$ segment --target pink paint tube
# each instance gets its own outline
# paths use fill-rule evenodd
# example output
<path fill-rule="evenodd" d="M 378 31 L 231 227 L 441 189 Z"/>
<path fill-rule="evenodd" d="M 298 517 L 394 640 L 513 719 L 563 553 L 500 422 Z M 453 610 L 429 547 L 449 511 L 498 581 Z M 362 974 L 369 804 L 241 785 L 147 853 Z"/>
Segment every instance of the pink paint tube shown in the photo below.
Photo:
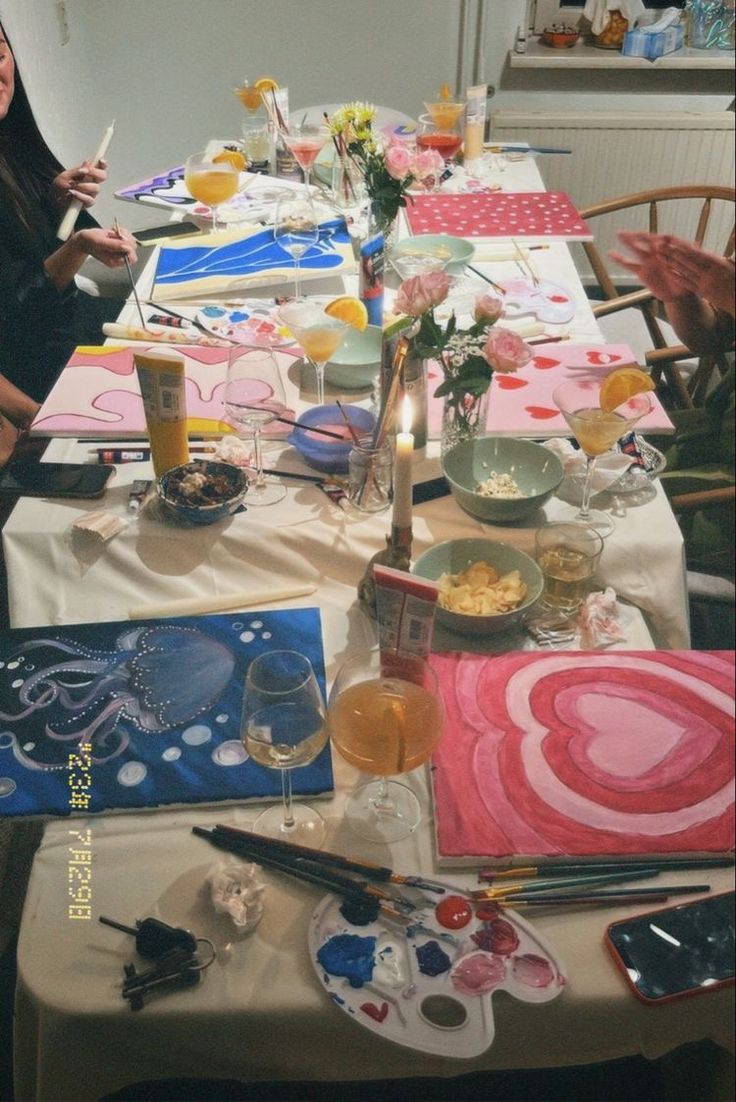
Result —
<path fill-rule="evenodd" d="M 437 583 L 376 563 L 373 568 L 375 584 L 381 658 L 384 673 L 415 681 L 421 681 L 421 666 L 430 653 L 434 618 L 439 588 Z"/>

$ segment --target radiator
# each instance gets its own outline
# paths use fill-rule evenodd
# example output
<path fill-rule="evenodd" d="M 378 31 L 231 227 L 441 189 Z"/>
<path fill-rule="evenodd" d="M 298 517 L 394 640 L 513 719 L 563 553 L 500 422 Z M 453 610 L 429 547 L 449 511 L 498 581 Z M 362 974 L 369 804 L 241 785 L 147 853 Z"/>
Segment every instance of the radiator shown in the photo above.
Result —
<path fill-rule="evenodd" d="M 734 185 L 734 114 L 730 112 L 695 113 L 687 112 L 630 112 L 600 111 L 544 112 L 498 110 L 490 115 L 490 140 L 526 141 L 530 144 L 572 149 L 572 155 L 542 155 L 538 163 L 547 189 L 567 192 L 578 208 L 608 199 L 651 188 L 688 184 L 713 183 L 729 186 Z M 596 220 L 593 224 L 597 244 L 604 252 L 615 245 L 616 230 L 645 228 L 646 213 L 629 211 Z M 733 204 L 715 203 L 705 246 L 722 252 L 734 219 Z M 676 209 L 659 229 L 689 238 L 694 234 L 699 202 L 672 204 Z M 591 276 L 581 248 L 577 247 L 574 254 L 584 280 Z M 621 271 L 621 283 L 629 283 L 632 277 Z"/>

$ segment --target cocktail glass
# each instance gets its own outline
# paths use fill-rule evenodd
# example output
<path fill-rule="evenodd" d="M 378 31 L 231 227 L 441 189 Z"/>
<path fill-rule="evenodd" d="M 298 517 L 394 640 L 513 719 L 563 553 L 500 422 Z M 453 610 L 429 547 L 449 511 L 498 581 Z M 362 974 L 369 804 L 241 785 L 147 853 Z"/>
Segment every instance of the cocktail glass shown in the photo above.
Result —
<path fill-rule="evenodd" d="M 185 165 L 184 183 L 188 191 L 195 199 L 209 207 L 211 212 L 213 232 L 217 230 L 217 213 L 221 205 L 233 197 L 238 189 L 240 179 L 238 169 L 230 161 L 215 162 L 205 151 L 188 156 Z"/>
<path fill-rule="evenodd" d="M 327 127 L 305 124 L 298 126 L 292 126 L 289 132 L 281 132 L 284 143 L 291 152 L 304 173 L 304 182 L 309 188 L 311 183 L 311 169 L 319 154 L 326 143 L 328 136 Z"/>
<path fill-rule="evenodd" d="M 463 102 L 447 100 L 440 100 L 431 102 L 425 102 L 425 108 L 431 120 L 437 129 L 441 131 L 452 131 L 459 122 L 465 107 Z"/>
<path fill-rule="evenodd" d="M 318 848 L 325 839 L 325 824 L 321 815 L 311 806 L 292 802 L 291 770 L 312 763 L 327 743 L 328 733 L 324 703 L 312 665 L 306 656 L 290 649 L 264 652 L 251 662 L 246 675 L 242 717 L 241 737 L 250 759 L 268 769 L 280 769 L 282 782 L 282 805 L 267 809 L 259 816 L 252 828 L 258 833 Z"/>
<path fill-rule="evenodd" d="M 572 519 L 592 526 L 604 537 L 611 533 L 615 525 L 609 514 L 600 510 L 590 508 L 593 475 L 596 459 L 606 452 L 644 416 L 652 410 L 651 394 L 647 392 L 637 394 L 622 403 L 610 413 L 600 407 L 600 379 L 584 378 L 563 383 L 553 390 L 553 401 L 562 414 L 586 457 L 586 467 L 581 506 Z"/>
<path fill-rule="evenodd" d="M 275 504 L 285 496 L 286 489 L 280 482 L 264 477 L 263 469 L 261 430 L 285 411 L 285 397 L 277 363 L 270 351 L 257 348 L 245 348 L 241 346 L 230 351 L 224 394 L 224 404 L 229 415 L 238 428 L 250 430 L 253 434 L 256 475 L 255 483 L 249 487 L 247 498 L 248 506 L 259 506 Z"/>
<path fill-rule="evenodd" d="M 318 299 L 301 299 L 284 304 L 278 311 L 279 318 L 301 347 L 307 359 L 315 369 L 317 386 L 317 405 L 324 405 L 324 376 L 325 366 L 340 345 L 349 326 L 344 322 L 325 313 L 324 304 Z"/>
<path fill-rule="evenodd" d="M 307 197 L 295 197 L 292 192 L 277 203 L 274 224 L 274 238 L 278 245 L 293 258 L 295 265 L 295 298 L 300 299 L 300 264 L 303 256 L 319 239 L 319 221 L 311 200 Z"/>
<path fill-rule="evenodd" d="M 361 770 L 378 775 L 378 779 L 359 786 L 348 799 L 345 810 L 347 822 L 354 831 L 366 839 L 377 842 L 394 842 L 408 836 L 421 820 L 422 809 L 416 794 L 405 784 L 388 779 L 395 775 L 407 773 L 426 761 L 443 734 L 444 710 L 437 677 L 432 668 L 420 659 L 408 659 L 401 667 L 393 668 L 382 661 L 380 651 L 357 652 L 343 663 L 336 676 L 328 702 L 328 721 L 333 744 L 347 761 Z"/>
<path fill-rule="evenodd" d="M 416 142 L 419 150 L 432 149 L 440 153 L 447 166 L 451 162 L 459 150 L 462 143 L 462 139 L 458 116 L 453 124 L 441 127 L 437 125 L 429 114 L 419 116 Z"/>

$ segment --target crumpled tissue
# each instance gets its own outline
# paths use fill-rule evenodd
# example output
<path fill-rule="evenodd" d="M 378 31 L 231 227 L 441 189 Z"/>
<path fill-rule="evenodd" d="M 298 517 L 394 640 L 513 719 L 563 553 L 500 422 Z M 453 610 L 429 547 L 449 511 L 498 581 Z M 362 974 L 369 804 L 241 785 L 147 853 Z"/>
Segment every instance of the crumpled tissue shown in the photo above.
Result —
<path fill-rule="evenodd" d="M 623 641 L 625 637 L 618 619 L 619 608 L 615 592 L 610 586 L 604 590 L 589 594 L 581 607 L 578 619 L 581 650 L 596 650 L 612 644 Z"/>
<path fill-rule="evenodd" d="M 265 891 L 265 886 L 257 877 L 259 866 L 253 863 L 245 864 L 237 864 L 222 862 L 213 867 L 208 874 L 206 882 L 210 889 L 213 906 L 217 912 L 229 916 L 239 933 L 246 933 L 255 928 L 263 914 L 262 896 Z"/>
<path fill-rule="evenodd" d="M 637 20 L 645 13 L 646 9 L 642 0 L 587 0 L 583 12 L 584 17 L 591 22 L 591 30 L 593 34 L 597 35 L 602 33 L 608 23 L 608 12 L 615 10 L 620 10 L 622 16 L 628 20 L 629 28 L 633 28 Z"/>
<path fill-rule="evenodd" d="M 632 457 L 618 453 L 607 453 L 598 458 L 593 471 L 592 486 L 593 493 L 602 492 L 618 480 L 632 464 Z M 586 459 L 582 450 L 575 448 L 569 440 L 562 438 L 553 438 L 542 443 L 559 458 L 562 464 L 566 478 L 582 477 L 585 473 Z"/>

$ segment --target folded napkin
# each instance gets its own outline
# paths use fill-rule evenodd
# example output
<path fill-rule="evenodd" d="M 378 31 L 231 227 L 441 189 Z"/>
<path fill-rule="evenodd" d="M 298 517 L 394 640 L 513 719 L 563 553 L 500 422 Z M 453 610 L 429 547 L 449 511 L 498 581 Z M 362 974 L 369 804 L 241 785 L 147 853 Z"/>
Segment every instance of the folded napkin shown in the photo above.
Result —
<path fill-rule="evenodd" d="M 617 481 L 632 463 L 632 457 L 618 453 L 609 452 L 598 458 L 595 465 L 592 482 L 592 489 L 594 493 L 603 491 Z M 557 455 L 562 463 L 566 478 L 580 477 L 584 474 L 586 465 L 585 454 L 568 440 L 563 438 L 554 438 L 544 442 L 544 446 Z"/>

